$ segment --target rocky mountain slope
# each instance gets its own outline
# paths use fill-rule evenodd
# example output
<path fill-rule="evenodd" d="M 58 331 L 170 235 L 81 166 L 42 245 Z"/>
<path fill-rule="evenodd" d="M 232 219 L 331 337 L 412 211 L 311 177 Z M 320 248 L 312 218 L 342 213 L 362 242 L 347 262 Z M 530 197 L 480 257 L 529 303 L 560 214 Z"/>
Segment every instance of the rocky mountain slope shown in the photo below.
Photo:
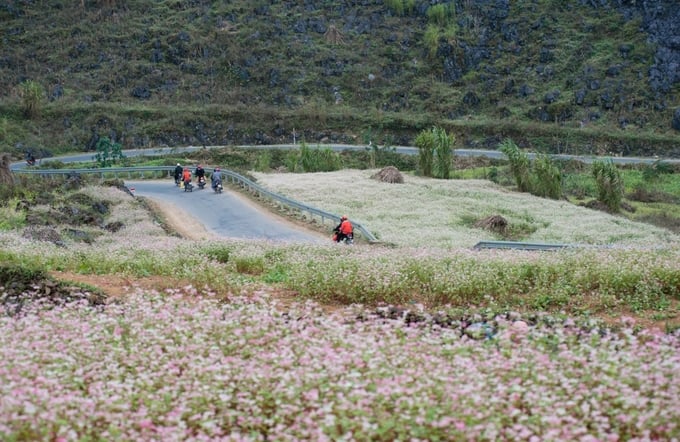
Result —
<path fill-rule="evenodd" d="M 18 152 L 28 147 L 41 150 L 92 149 L 104 135 L 128 148 L 191 144 L 264 144 L 297 140 L 410 145 L 418 132 L 437 123 L 456 133 L 459 145 L 493 147 L 508 135 L 525 146 L 544 151 L 574 153 L 651 154 L 680 157 L 680 11 L 675 0 L 471 0 L 442 1 L 398 0 L 236 1 L 180 0 L 157 1 L 133 0 L 9 0 L 0 5 L 0 149 Z M 26 82 L 39 88 L 41 100 L 28 112 Z"/>

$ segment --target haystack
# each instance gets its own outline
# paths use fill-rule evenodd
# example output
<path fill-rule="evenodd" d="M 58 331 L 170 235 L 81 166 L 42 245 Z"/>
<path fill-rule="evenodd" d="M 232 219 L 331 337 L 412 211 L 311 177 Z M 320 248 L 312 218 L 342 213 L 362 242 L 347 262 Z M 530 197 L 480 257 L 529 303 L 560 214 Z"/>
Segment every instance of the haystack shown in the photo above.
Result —
<path fill-rule="evenodd" d="M 391 183 L 403 183 L 404 181 L 403 176 L 397 168 L 393 166 L 386 166 L 377 173 L 371 176 L 372 179 L 378 180 L 382 182 Z"/>
<path fill-rule="evenodd" d="M 508 227 L 508 223 L 506 219 L 499 215 L 492 215 L 478 221 L 474 224 L 474 227 L 483 229 L 498 233 L 504 233 Z"/>

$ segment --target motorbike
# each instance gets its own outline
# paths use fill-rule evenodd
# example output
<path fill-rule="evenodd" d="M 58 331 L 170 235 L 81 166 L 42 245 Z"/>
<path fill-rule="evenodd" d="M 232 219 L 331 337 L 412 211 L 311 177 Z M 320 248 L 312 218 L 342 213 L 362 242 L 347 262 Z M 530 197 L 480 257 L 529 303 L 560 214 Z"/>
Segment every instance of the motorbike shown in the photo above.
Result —
<path fill-rule="evenodd" d="M 338 240 L 338 234 L 337 232 L 333 235 L 332 239 L 334 242 L 341 243 L 348 245 L 353 245 L 353 234 L 350 234 L 346 236 L 340 240 Z"/>
<path fill-rule="evenodd" d="M 199 177 L 198 181 L 198 185 L 199 189 L 203 190 L 206 184 L 206 180 L 205 177 Z"/>
<path fill-rule="evenodd" d="M 193 192 L 193 185 L 190 181 L 186 181 L 184 184 L 184 192 Z"/>
<path fill-rule="evenodd" d="M 216 181 L 213 185 L 213 189 L 215 193 L 220 194 L 218 193 L 222 193 L 223 189 L 223 187 L 220 181 Z"/>
<path fill-rule="evenodd" d="M 34 166 L 36 164 L 36 160 L 34 159 L 27 159 L 26 161 L 26 165 L 29 166 Z"/>

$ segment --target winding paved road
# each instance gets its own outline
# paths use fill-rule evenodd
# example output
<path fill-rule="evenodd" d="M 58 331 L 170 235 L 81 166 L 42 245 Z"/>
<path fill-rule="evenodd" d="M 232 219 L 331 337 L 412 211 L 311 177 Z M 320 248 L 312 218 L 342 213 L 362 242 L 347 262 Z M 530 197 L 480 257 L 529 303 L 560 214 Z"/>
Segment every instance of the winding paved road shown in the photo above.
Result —
<path fill-rule="evenodd" d="M 227 189 L 221 194 L 217 194 L 210 189 L 208 184 L 205 189 L 201 190 L 196 186 L 192 192 L 186 192 L 174 185 L 174 179 L 162 180 L 124 181 L 129 188 L 134 188 L 135 195 L 146 197 L 162 203 L 169 203 L 179 208 L 199 221 L 209 231 L 219 236 L 244 239 L 265 239 L 280 242 L 301 242 L 326 243 L 330 241 L 330 236 L 325 237 L 319 233 L 299 227 L 271 213 L 233 191 Z"/>

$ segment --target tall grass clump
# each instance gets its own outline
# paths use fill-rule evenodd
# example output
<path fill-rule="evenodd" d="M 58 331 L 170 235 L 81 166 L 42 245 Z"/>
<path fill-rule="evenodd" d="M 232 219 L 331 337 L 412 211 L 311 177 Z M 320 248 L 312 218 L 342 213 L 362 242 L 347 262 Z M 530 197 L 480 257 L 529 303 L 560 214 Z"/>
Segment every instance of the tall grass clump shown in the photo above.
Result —
<path fill-rule="evenodd" d="M 529 191 L 531 187 L 530 174 L 530 169 L 531 165 L 528 155 L 524 152 L 521 151 L 514 141 L 508 138 L 499 145 L 499 150 L 507 156 L 510 164 L 510 169 L 520 193 Z"/>
<path fill-rule="evenodd" d="M 433 133 L 436 141 L 435 154 L 435 177 L 449 180 L 453 157 L 453 145 L 455 141 L 455 136 L 446 132 L 446 130 L 440 127 L 433 128 Z"/>
<path fill-rule="evenodd" d="M 428 50 L 430 57 L 434 57 L 436 54 L 438 49 L 441 32 L 439 27 L 431 24 L 428 24 L 425 30 L 423 38 L 425 46 Z"/>
<path fill-rule="evenodd" d="M 319 147 L 315 149 L 309 147 L 306 143 L 302 143 L 299 150 L 290 151 L 285 160 L 286 165 L 289 171 L 294 172 L 302 172 L 306 173 L 315 172 L 326 172 L 340 170 L 343 166 L 342 159 L 338 153 L 327 147 L 323 148 Z"/>
<path fill-rule="evenodd" d="M 266 172 L 271 169 L 272 159 L 272 154 L 269 150 L 264 150 L 261 154 L 257 156 L 255 164 L 255 170 L 262 172 Z"/>
<path fill-rule="evenodd" d="M 441 26 L 447 26 L 455 16 L 455 5 L 452 3 L 442 3 L 433 5 L 428 8 L 426 14 L 429 22 Z"/>
<path fill-rule="evenodd" d="M 542 154 L 537 156 L 533 164 L 532 171 L 533 173 L 531 181 L 531 193 L 538 196 L 559 199 L 562 195 L 562 176 L 559 169 L 548 155 Z"/>
<path fill-rule="evenodd" d="M 28 118 L 35 118 L 40 114 L 44 96 L 44 88 L 37 82 L 32 80 L 28 80 L 21 83 L 20 88 L 20 94 L 22 102 L 22 108 L 24 115 Z"/>
<path fill-rule="evenodd" d="M 398 16 L 402 16 L 410 14 L 414 10 L 415 6 L 415 0 L 385 0 L 385 4 L 394 14 Z"/>
<path fill-rule="evenodd" d="M 434 127 L 430 129 L 422 131 L 415 139 L 415 144 L 419 151 L 419 165 L 422 175 L 428 177 L 434 177 L 447 179 L 450 178 L 453 156 L 453 145 L 455 140 L 455 136 L 448 134 L 442 127 Z"/>
<path fill-rule="evenodd" d="M 436 147 L 436 139 L 432 130 L 426 130 L 419 133 L 414 142 L 419 151 L 418 155 L 420 172 L 426 177 L 431 177 L 433 173 L 434 154 Z"/>
<path fill-rule="evenodd" d="M 598 201 L 603 202 L 611 212 L 617 212 L 620 210 L 625 188 L 621 173 L 611 159 L 605 160 L 597 160 L 593 162 L 592 167 L 593 176 L 596 182 L 598 193 Z"/>

